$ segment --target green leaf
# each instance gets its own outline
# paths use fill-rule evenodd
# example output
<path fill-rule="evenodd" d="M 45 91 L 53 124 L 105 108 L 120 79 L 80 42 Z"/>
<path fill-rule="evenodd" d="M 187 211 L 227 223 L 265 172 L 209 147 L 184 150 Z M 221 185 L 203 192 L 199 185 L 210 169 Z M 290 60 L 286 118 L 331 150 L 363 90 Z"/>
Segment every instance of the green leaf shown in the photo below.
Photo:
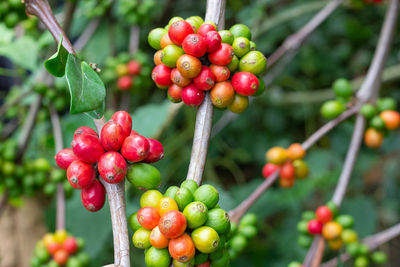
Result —
<path fill-rule="evenodd" d="M 103 116 L 105 109 L 105 102 L 104 100 L 101 106 L 102 107 L 97 108 L 97 109 L 92 111 L 86 112 L 84 113 L 93 119 L 99 119 Z"/>
<path fill-rule="evenodd" d="M 78 57 L 70 53 L 68 56 L 65 73 L 71 97 L 70 113 L 75 114 L 84 112 L 95 111 L 93 110 L 101 111 L 104 104 L 106 92 L 104 84 L 96 72 L 85 61 L 81 61 Z M 103 116 L 102 112 L 98 115 Z"/>
<path fill-rule="evenodd" d="M 65 68 L 67 60 L 68 54 L 69 54 L 62 44 L 63 39 L 61 35 L 57 50 L 57 52 L 44 62 L 44 65 L 48 72 L 54 76 L 59 77 L 63 77 L 65 73 Z"/>
<path fill-rule="evenodd" d="M 23 36 L 17 39 L 16 39 L 10 43 L 6 44 L 0 46 L 0 55 L 8 58 L 15 64 L 26 69 L 33 71 L 37 68 L 37 58 L 39 53 L 39 49 L 38 45 L 33 38 L 27 36 Z"/>

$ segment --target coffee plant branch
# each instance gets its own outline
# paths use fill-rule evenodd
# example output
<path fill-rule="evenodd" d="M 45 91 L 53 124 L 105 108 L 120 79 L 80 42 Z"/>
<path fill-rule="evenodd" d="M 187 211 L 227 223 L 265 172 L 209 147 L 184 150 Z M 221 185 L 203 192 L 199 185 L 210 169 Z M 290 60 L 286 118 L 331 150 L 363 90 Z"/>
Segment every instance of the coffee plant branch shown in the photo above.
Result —
<path fill-rule="evenodd" d="M 196 116 L 196 120 L 193 141 L 192 149 L 189 167 L 186 179 L 191 179 L 200 185 L 201 183 L 205 165 L 212 126 L 213 110 L 213 106 L 210 97 L 209 92 L 207 92 L 204 100 L 198 109 Z M 219 29 L 223 29 L 224 25 L 224 20 L 226 0 L 208 0 L 206 10 L 205 21 L 214 21 Z"/>

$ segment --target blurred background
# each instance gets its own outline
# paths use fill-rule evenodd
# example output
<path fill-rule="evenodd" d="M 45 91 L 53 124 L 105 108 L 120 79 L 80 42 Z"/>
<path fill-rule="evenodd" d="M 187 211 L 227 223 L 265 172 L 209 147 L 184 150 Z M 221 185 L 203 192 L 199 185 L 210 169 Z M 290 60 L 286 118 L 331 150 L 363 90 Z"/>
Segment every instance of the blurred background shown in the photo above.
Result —
<path fill-rule="evenodd" d="M 263 181 L 261 170 L 265 162 L 265 152 L 272 146 L 288 146 L 294 142 L 302 142 L 324 123 L 319 112 L 322 103 L 334 96 L 330 88 L 334 80 L 341 77 L 354 81 L 354 90 L 367 71 L 372 58 L 387 5 L 362 4 L 355 2 L 342 5 L 316 30 L 291 60 L 268 85 L 267 90 L 250 105 L 248 109 L 211 139 L 203 182 L 215 185 L 220 191 L 222 208 L 229 210 L 235 207 Z M 161 192 L 171 185 L 178 185 L 185 178 L 190 157 L 196 110 L 185 105 L 178 109 L 166 99 L 166 92 L 155 87 L 150 76 L 154 51 L 147 43 L 147 34 L 152 28 L 165 26 L 171 17 L 180 16 L 184 18 L 195 15 L 204 17 L 206 1 L 162 0 L 82 0 L 77 2 L 49 1 L 61 22 L 65 10 L 76 4 L 69 33 L 72 42 L 76 41 L 93 21 L 98 22 L 98 27 L 79 54 L 88 62 L 97 63 L 107 87 L 107 119 L 123 105 L 128 106 L 133 119 L 133 128 L 142 135 L 156 137 L 164 144 L 165 158 L 156 164 L 162 175 Z M 331 198 L 346 154 L 354 123 L 349 119 L 334 130 L 309 151 L 305 160 L 310 165 L 311 176 L 289 189 L 273 186 L 250 209 L 258 215 L 259 233 L 240 256 L 232 262 L 231 266 L 285 266 L 293 260 L 302 261 L 307 250 L 297 245 L 298 234 L 296 225 L 305 209 L 313 210 Z M 43 61 L 56 50 L 53 39 L 35 18 L 27 19 L 22 4 L 13 0 L 3 0 L 0 4 L 0 98 L 3 105 L 25 91 L 35 90 L 1 114 L 0 129 L 3 173 L 5 162 L 14 157 L 3 156 L 17 141 L 29 112 L 29 107 L 39 91 L 36 78 L 43 70 Z M 340 212 L 354 216 L 356 229 L 362 237 L 376 233 L 400 221 L 399 163 L 400 143 L 399 132 L 393 132 L 385 137 L 383 146 L 376 151 L 362 147 L 358 157 L 349 187 Z M 27 194 L 25 187 L 13 184 L 4 173 L 0 177 L 2 192 L 7 188 L 10 195 L 0 218 L 0 236 L 6 237 L 0 246 L 0 258 L 15 257 L 16 266 L 23 266 L 23 259 L 29 259 L 32 254 L 27 243 L 33 244 L 47 232 L 55 230 L 55 200 L 52 188 Z M 268 57 L 287 37 L 302 26 L 325 5 L 328 1 L 310 0 L 283 1 L 273 0 L 228 0 L 226 10 L 226 29 L 237 22 L 250 26 L 258 49 Z M 95 127 L 88 115 L 69 115 L 69 99 L 65 78 L 60 78 L 46 93 L 37 117 L 35 126 L 22 161 L 30 163 L 40 158 L 48 159 L 54 168 L 54 139 L 46 102 L 55 104 L 60 113 L 65 145 L 69 146 L 76 128 L 83 125 Z M 111 263 L 113 248 L 109 210 L 107 206 L 97 213 L 89 213 L 82 206 L 79 193 L 74 190 L 67 200 L 67 231 L 86 240 L 85 250 L 91 257 L 91 266 L 100 266 Z M 142 73 L 129 93 L 129 103 L 121 101 L 128 95 L 117 90 L 114 78 L 109 70 L 117 60 L 123 61 L 133 57 L 142 63 Z M 384 73 L 381 96 L 390 96 L 400 101 L 400 55 L 399 51 L 400 35 L 396 33 Z M 390 256 L 388 266 L 400 266 L 400 239 L 398 238 L 380 247 Z M 128 186 L 127 191 L 127 216 L 138 210 L 140 193 Z M 129 55 L 129 40 L 132 27 L 139 29 L 139 51 Z M 144 266 L 143 251 L 132 247 L 132 266 Z M 222 117 L 224 111 L 214 110 L 214 124 Z M 336 255 L 332 252 L 324 254 L 327 260 Z M 24 222 L 30 223 L 29 230 L 24 229 Z"/>

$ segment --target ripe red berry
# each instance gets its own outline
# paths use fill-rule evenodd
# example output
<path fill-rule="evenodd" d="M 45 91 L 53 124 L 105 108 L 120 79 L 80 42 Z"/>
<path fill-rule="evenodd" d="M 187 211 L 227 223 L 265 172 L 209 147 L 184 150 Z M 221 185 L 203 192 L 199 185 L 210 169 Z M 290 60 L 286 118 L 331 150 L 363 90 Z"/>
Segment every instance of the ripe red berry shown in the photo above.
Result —
<path fill-rule="evenodd" d="M 133 84 L 133 80 L 131 76 L 123 76 L 118 79 L 117 84 L 118 89 L 119 89 L 123 91 L 129 90 L 132 86 Z"/>
<path fill-rule="evenodd" d="M 323 223 L 315 219 L 313 219 L 309 221 L 307 227 L 309 233 L 314 235 L 322 233 Z"/>
<path fill-rule="evenodd" d="M 215 77 L 215 76 L 210 69 L 206 66 L 202 66 L 202 68 L 200 72 L 197 77 L 196 76 L 193 80 L 194 85 L 199 89 L 204 90 L 204 91 L 209 90 L 214 86 L 216 78 Z"/>
<path fill-rule="evenodd" d="M 222 43 L 219 49 L 209 54 L 208 57 L 211 63 L 218 65 L 227 65 L 231 62 L 234 55 L 234 51 L 232 47 L 228 44 L 224 43 Z"/>
<path fill-rule="evenodd" d="M 210 31 L 216 31 L 216 28 L 211 24 L 210 24 L 204 23 L 206 24 L 202 24 L 199 28 L 197 32 L 197 34 L 202 35 L 200 36 L 206 37 L 207 33 Z"/>
<path fill-rule="evenodd" d="M 160 216 L 156 208 L 152 207 L 142 207 L 137 213 L 137 218 L 140 225 L 146 229 L 147 229 L 151 230 L 157 226 L 160 220 Z"/>
<path fill-rule="evenodd" d="M 219 33 L 215 31 L 208 31 L 205 38 L 207 45 L 207 52 L 210 53 L 217 51 L 221 46 L 221 37 Z"/>
<path fill-rule="evenodd" d="M 63 249 L 59 249 L 54 253 L 53 260 L 60 265 L 64 265 L 68 260 L 69 255 L 68 252 Z"/>
<path fill-rule="evenodd" d="M 321 206 L 317 208 L 316 213 L 316 219 L 321 222 L 324 223 L 326 223 L 332 220 L 333 218 L 333 214 L 331 210 L 326 206 Z"/>
<path fill-rule="evenodd" d="M 127 164 L 124 158 L 120 153 L 113 151 L 105 153 L 100 157 L 98 164 L 98 170 L 100 175 L 105 181 L 109 183 L 114 184 L 121 182 L 125 177 L 127 170 Z"/>
<path fill-rule="evenodd" d="M 239 72 L 232 76 L 232 84 L 236 92 L 240 95 L 246 96 L 250 96 L 256 93 L 258 89 L 259 85 L 259 83 L 258 79 L 254 74 L 247 72 Z"/>
<path fill-rule="evenodd" d="M 123 144 L 121 148 L 121 153 L 125 159 L 126 159 L 131 162 L 139 162 L 143 160 L 147 157 L 149 150 L 150 146 L 148 140 L 144 137 L 140 135 L 136 134 L 137 135 L 130 136 L 125 139 Z"/>
<path fill-rule="evenodd" d="M 233 102 L 235 97 L 235 92 L 230 81 L 223 81 L 225 82 L 220 82 L 216 83 L 214 87 L 211 90 L 210 94 L 210 98 L 214 106 L 218 108 L 225 108 Z"/>
<path fill-rule="evenodd" d="M 164 152 L 163 145 L 157 140 L 149 138 L 147 138 L 147 139 L 149 143 L 149 151 L 147 157 L 142 161 L 149 163 L 157 162 L 157 161 L 161 160 L 164 156 Z"/>
<path fill-rule="evenodd" d="M 221 66 L 213 64 L 209 67 L 213 73 L 216 78 L 216 81 L 219 82 L 225 81 L 229 79 L 230 75 L 230 71 L 228 67 L 224 66 Z"/>
<path fill-rule="evenodd" d="M 81 160 L 88 163 L 96 163 L 100 157 L 104 152 L 104 150 L 102 146 L 99 138 L 92 135 L 79 135 L 75 137 L 71 143 L 71 146 L 75 155 Z"/>
<path fill-rule="evenodd" d="M 96 137 L 98 137 L 97 133 L 96 132 L 96 131 L 89 127 L 85 126 L 82 126 L 78 128 L 74 133 L 74 138 L 76 138 L 76 136 L 81 135 L 92 135 Z"/>
<path fill-rule="evenodd" d="M 104 125 L 101 131 L 101 135 L 100 137 L 101 143 L 103 147 L 106 151 L 117 151 L 120 149 L 125 138 L 124 133 L 122 126 L 118 123 L 114 121 L 111 120 Z"/>
<path fill-rule="evenodd" d="M 207 51 L 207 45 L 206 41 L 204 37 L 198 34 L 190 34 L 183 40 L 182 47 L 183 49 L 186 54 L 197 57 L 202 57 Z"/>
<path fill-rule="evenodd" d="M 95 170 L 92 165 L 86 163 L 80 160 L 75 160 L 77 161 L 72 162 L 68 168 L 67 171 L 67 176 L 69 183 L 70 181 L 71 186 L 77 189 L 87 188 L 91 186 L 94 182 L 95 180 L 96 174 Z"/>
<path fill-rule="evenodd" d="M 197 267 L 210 267 L 210 262 L 209 261 L 205 261 L 207 262 L 197 265 L 195 266 Z"/>
<path fill-rule="evenodd" d="M 171 239 L 169 243 L 168 248 L 170 255 L 176 260 L 180 262 L 187 262 L 191 260 L 195 255 L 196 250 L 192 239 L 188 234 L 184 233 L 184 234 L 175 239 Z"/>
<path fill-rule="evenodd" d="M 81 200 L 83 205 L 88 211 L 93 212 L 100 210 L 104 205 L 105 202 L 106 192 L 104 187 L 99 180 L 95 180 L 95 182 L 89 187 L 85 189 L 82 189 L 81 194 Z"/>
<path fill-rule="evenodd" d="M 262 170 L 262 174 L 264 178 L 267 178 L 274 173 L 279 170 L 280 167 L 277 165 L 270 163 L 266 163 L 263 168 Z"/>
<path fill-rule="evenodd" d="M 139 62 L 135 60 L 132 60 L 127 63 L 128 74 L 129 73 L 131 75 L 136 75 L 140 74 L 141 70 L 141 66 L 140 62 Z"/>
<path fill-rule="evenodd" d="M 290 161 L 288 161 L 282 165 L 280 172 L 280 177 L 284 179 L 294 179 L 295 175 L 295 169 L 292 162 Z"/>
<path fill-rule="evenodd" d="M 171 100 L 172 102 L 177 103 L 182 101 L 182 93 L 183 89 L 182 87 L 175 84 L 172 84 L 168 89 L 168 96 Z"/>
<path fill-rule="evenodd" d="M 52 242 L 48 244 L 47 244 L 46 248 L 49 253 L 53 255 L 61 248 L 61 245 L 58 243 L 54 241 L 55 242 Z"/>
<path fill-rule="evenodd" d="M 190 85 L 182 89 L 182 101 L 186 104 L 193 107 L 195 106 L 199 106 L 203 102 L 205 95 L 203 91 L 197 88 L 194 84 L 190 84 Z"/>
<path fill-rule="evenodd" d="M 132 119 L 128 112 L 124 111 L 117 111 L 112 115 L 111 120 L 118 123 L 122 128 L 123 130 L 123 134 L 124 138 L 125 138 L 130 135 L 132 127 Z"/>
<path fill-rule="evenodd" d="M 62 245 L 62 248 L 70 254 L 74 254 L 78 249 L 78 245 L 76 239 L 73 237 L 70 236 L 66 238 Z"/>
<path fill-rule="evenodd" d="M 182 43 L 186 36 L 194 33 L 193 29 L 189 23 L 183 20 L 181 20 L 175 22 L 171 24 L 168 31 L 168 35 L 171 41 L 176 44 L 178 45 L 182 45 Z"/>
<path fill-rule="evenodd" d="M 167 212 L 161 217 L 161 218 L 158 225 L 161 233 L 165 235 L 168 238 L 176 238 L 183 234 L 186 228 L 187 224 L 187 222 L 185 216 L 180 212 L 176 210 L 172 210 Z"/>
<path fill-rule="evenodd" d="M 187 78 L 183 76 L 182 75 L 177 68 L 173 68 L 171 72 L 171 79 L 173 83 L 181 87 L 184 87 L 190 84 L 192 80 L 193 79 Z"/>
<path fill-rule="evenodd" d="M 137 135 L 139 133 L 137 131 L 133 130 L 131 130 L 130 135 L 131 136 Z"/>
<path fill-rule="evenodd" d="M 171 69 L 165 65 L 163 64 L 159 64 L 153 68 L 152 74 L 152 78 L 155 83 L 161 86 L 168 86 L 172 84 L 171 77 Z"/>
<path fill-rule="evenodd" d="M 56 164 L 62 169 L 66 170 L 68 167 L 73 161 L 78 160 L 78 158 L 74 153 L 72 149 L 73 148 L 66 148 L 61 150 L 56 154 L 55 158 Z"/>

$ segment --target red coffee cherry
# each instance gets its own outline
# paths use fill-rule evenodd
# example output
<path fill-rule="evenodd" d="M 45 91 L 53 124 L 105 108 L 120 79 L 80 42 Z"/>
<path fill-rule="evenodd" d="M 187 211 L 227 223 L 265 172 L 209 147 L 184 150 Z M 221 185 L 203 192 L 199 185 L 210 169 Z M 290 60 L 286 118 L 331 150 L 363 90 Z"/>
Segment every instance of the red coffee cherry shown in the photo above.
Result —
<path fill-rule="evenodd" d="M 124 138 L 125 138 L 130 135 L 132 127 L 132 119 L 128 112 L 124 111 L 117 111 L 112 115 L 111 120 L 117 123 L 121 126 L 123 130 L 123 134 Z"/>
<path fill-rule="evenodd" d="M 117 82 L 117 86 L 120 90 L 124 91 L 128 90 L 132 87 L 133 83 L 133 80 L 131 76 L 123 76 L 119 78 Z"/>
<path fill-rule="evenodd" d="M 206 41 L 204 37 L 198 34 L 190 34 L 183 40 L 182 47 L 185 53 L 195 57 L 202 57 L 207 51 L 207 45 Z"/>
<path fill-rule="evenodd" d="M 120 153 L 113 151 L 105 153 L 100 157 L 98 164 L 98 170 L 100 175 L 105 181 L 109 183 L 114 184 L 121 182 L 125 177 L 127 170 L 127 164 L 124 158 Z"/>
<path fill-rule="evenodd" d="M 131 136 L 137 135 L 139 133 L 137 131 L 133 130 L 131 130 L 130 135 Z"/>
<path fill-rule="evenodd" d="M 294 179 L 295 177 L 295 169 L 292 162 L 290 161 L 288 161 L 282 165 L 280 172 L 280 177 L 284 179 Z"/>
<path fill-rule="evenodd" d="M 202 68 L 200 72 L 197 77 L 196 76 L 193 80 L 194 85 L 199 89 L 206 91 L 211 89 L 214 85 L 216 80 L 215 76 L 210 69 L 206 66 L 202 66 Z"/>
<path fill-rule="evenodd" d="M 216 31 L 216 29 L 212 24 L 208 24 L 204 23 L 206 24 L 202 24 L 199 28 L 197 32 L 197 34 L 202 35 L 200 36 L 206 37 L 207 33 L 211 31 Z"/>
<path fill-rule="evenodd" d="M 48 252 L 52 255 L 54 255 L 59 249 L 60 251 L 61 246 L 60 244 L 54 241 L 46 245 L 46 248 Z"/>
<path fill-rule="evenodd" d="M 68 180 L 72 187 L 76 188 L 77 189 L 87 188 L 91 186 L 94 182 L 95 180 L 96 174 L 95 170 L 92 165 L 86 163 L 80 160 L 75 160 L 77 161 L 72 162 L 68 168 L 67 171 L 67 176 Z"/>
<path fill-rule="evenodd" d="M 307 227 L 309 233 L 313 235 L 320 234 L 322 233 L 323 223 L 315 219 L 313 219 L 309 221 Z"/>
<path fill-rule="evenodd" d="M 326 223 L 332 220 L 333 218 L 333 214 L 331 210 L 326 206 L 321 206 L 317 208 L 316 213 L 316 219 L 321 222 L 324 223 Z"/>
<path fill-rule="evenodd" d="M 132 77 L 132 75 L 136 75 L 140 74 L 141 70 L 141 66 L 140 62 L 139 62 L 135 60 L 132 60 L 127 63 L 128 74 L 129 73 Z"/>
<path fill-rule="evenodd" d="M 147 139 L 149 143 L 149 151 L 147 156 L 143 161 L 148 163 L 152 163 L 156 162 L 160 160 L 164 157 L 164 152 L 163 145 L 157 140 L 149 138 L 147 138 Z"/>
<path fill-rule="evenodd" d="M 223 81 L 225 82 L 220 82 L 216 83 L 214 87 L 211 89 L 210 96 L 213 105 L 219 108 L 224 108 L 231 104 L 233 101 L 235 96 L 235 92 L 230 81 Z"/>
<path fill-rule="evenodd" d="M 207 45 L 207 52 L 210 53 L 217 51 L 221 46 L 221 37 L 219 33 L 215 31 L 208 31 L 205 38 Z"/>
<path fill-rule="evenodd" d="M 216 78 L 216 81 L 219 82 L 225 81 L 229 79 L 230 75 L 230 71 L 228 67 L 224 66 L 221 66 L 213 64 L 209 67 L 213 73 Z"/>
<path fill-rule="evenodd" d="M 210 261 L 205 261 L 207 262 L 197 265 L 195 266 L 197 267 L 210 267 Z"/>
<path fill-rule="evenodd" d="M 186 37 L 187 35 L 192 34 L 194 33 L 193 29 L 189 23 L 183 20 L 181 20 L 175 22 L 171 24 L 168 31 L 168 35 L 171 41 L 176 44 L 178 45 L 182 45 L 182 43 Z"/>
<path fill-rule="evenodd" d="M 265 164 L 262 170 L 262 174 L 264 178 L 267 178 L 274 173 L 279 170 L 280 166 L 270 163 L 266 163 L 268 164 Z"/>
<path fill-rule="evenodd" d="M 53 260 L 60 265 L 64 265 L 68 260 L 69 255 L 68 252 L 63 249 L 60 249 L 56 251 L 53 256 Z"/>
<path fill-rule="evenodd" d="M 92 135 L 79 135 L 75 137 L 71 143 L 71 146 L 75 155 L 81 160 L 85 162 L 90 163 L 92 164 L 97 162 L 100 157 L 104 152 L 104 150 L 98 137 L 96 137 Z"/>
<path fill-rule="evenodd" d="M 159 64 L 153 68 L 152 74 L 152 78 L 155 83 L 161 86 L 168 86 L 172 84 L 171 78 L 171 69 L 167 67 L 167 66 L 163 64 Z"/>
<path fill-rule="evenodd" d="M 181 87 L 184 87 L 188 85 L 192 82 L 192 79 L 188 78 L 187 78 L 183 76 L 182 75 L 177 68 L 173 68 L 171 72 L 171 77 L 170 77 L 172 82 L 177 85 Z"/>
<path fill-rule="evenodd" d="M 257 91 L 259 86 L 259 82 L 257 77 L 253 74 L 248 72 L 239 72 L 232 76 L 232 84 L 236 92 L 237 93 L 244 96 L 249 96 L 254 95 Z"/>
<path fill-rule="evenodd" d="M 161 218 L 158 225 L 161 233 L 165 235 L 168 238 L 176 238 L 183 234 L 186 228 L 187 224 L 185 217 L 182 213 L 176 210 L 173 210 L 166 212 Z"/>
<path fill-rule="evenodd" d="M 169 252 L 171 256 L 171 257 L 180 262 L 187 262 L 191 260 L 195 255 L 195 247 L 192 239 L 188 234 L 184 233 L 184 234 L 175 239 L 171 239 L 168 246 Z"/>
<path fill-rule="evenodd" d="M 96 137 L 98 137 L 97 133 L 96 132 L 96 131 L 89 127 L 85 126 L 82 126 L 78 128 L 74 133 L 74 138 L 76 138 L 76 136 L 81 135 L 92 135 Z"/>
<path fill-rule="evenodd" d="M 181 102 L 182 100 L 182 93 L 183 89 L 182 87 L 175 84 L 172 84 L 168 89 L 168 96 L 171 101 L 175 103 Z"/>
<path fill-rule="evenodd" d="M 74 153 L 72 149 L 73 148 L 66 148 L 61 150 L 56 154 L 55 158 L 56 164 L 62 169 L 66 170 L 70 164 L 74 161 L 79 159 Z"/>
<path fill-rule="evenodd" d="M 151 230 L 157 226 L 160 220 L 160 216 L 156 208 L 152 207 L 142 207 L 137 213 L 137 218 L 139 223 L 143 228 Z"/>
<path fill-rule="evenodd" d="M 74 254 L 78 249 L 78 245 L 76 239 L 74 237 L 70 236 L 66 238 L 62 245 L 62 248 L 70 254 Z"/>
<path fill-rule="evenodd" d="M 101 135 L 100 140 L 103 147 L 106 151 L 117 151 L 120 149 L 125 138 L 124 133 L 122 126 L 118 123 L 114 121 L 111 120 L 104 125 L 101 131 Z"/>
<path fill-rule="evenodd" d="M 199 89 L 193 84 L 190 85 L 182 89 L 182 100 L 185 104 L 193 107 L 201 105 L 202 101 L 203 102 L 205 95 L 203 91 Z"/>
<path fill-rule="evenodd" d="M 95 180 L 95 182 L 89 187 L 85 189 L 82 189 L 81 194 L 81 200 L 83 205 L 88 211 L 93 212 L 100 210 L 104 205 L 105 202 L 106 192 L 104 187 L 99 180 Z"/>
<path fill-rule="evenodd" d="M 121 153 L 125 159 L 126 159 L 131 162 L 139 162 L 143 160 L 147 157 L 149 150 L 150 146 L 148 140 L 144 137 L 140 135 L 136 134 L 137 135 L 130 136 L 125 139 L 123 144 L 121 148 Z"/>
<path fill-rule="evenodd" d="M 234 55 L 234 52 L 232 46 L 228 45 L 230 44 L 222 43 L 220 48 L 217 50 L 209 54 L 208 57 L 211 63 L 218 65 L 228 65 L 231 61 Z"/>

